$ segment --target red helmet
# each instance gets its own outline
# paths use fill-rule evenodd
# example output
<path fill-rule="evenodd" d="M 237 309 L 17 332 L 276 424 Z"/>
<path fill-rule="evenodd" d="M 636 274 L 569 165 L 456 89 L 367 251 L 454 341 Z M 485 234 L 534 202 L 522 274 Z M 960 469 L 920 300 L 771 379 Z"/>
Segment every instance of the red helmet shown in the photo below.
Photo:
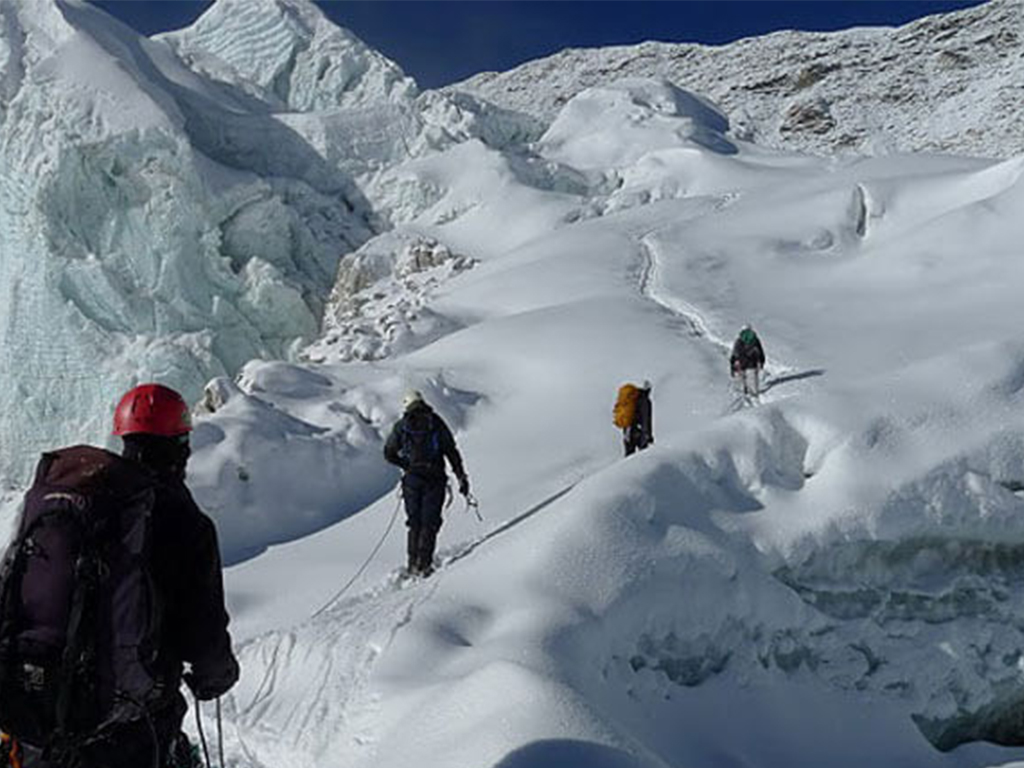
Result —
<path fill-rule="evenodd" d="M 174 390 L 159 384 L 152 383 L 136 386 L 122 397 L 115 410 L 113 435 L 118 436 L 142 433 L 170 437 L 186 434 L 192 430 L 189 408 L 180 394 Z"/>

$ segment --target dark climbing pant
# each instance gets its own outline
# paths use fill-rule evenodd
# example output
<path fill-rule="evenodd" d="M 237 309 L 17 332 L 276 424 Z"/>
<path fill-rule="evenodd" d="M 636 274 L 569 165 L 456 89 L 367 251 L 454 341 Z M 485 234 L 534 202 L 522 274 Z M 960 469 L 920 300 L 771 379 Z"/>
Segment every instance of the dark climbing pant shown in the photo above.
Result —
<path fill-rule="evenodd" d="M 406 474 L 402 482 L 403 497 L 406 513 L 408 532 L 407 544 L 408 568 L 411 572 L 429 573 L 432 568 L 437 535 L 442 523 L 442 512 L 447 490 L 446 478 L 427 478 L 412 474 Z"/>
<path fill-rule="evenodd" d="M 650 440 L 646 433 L 638 426 L 634 425 L 624 431 L 623 442 L 625 455 L 629 456 L 638 450 L 642 450 L 649 446 Z"/>

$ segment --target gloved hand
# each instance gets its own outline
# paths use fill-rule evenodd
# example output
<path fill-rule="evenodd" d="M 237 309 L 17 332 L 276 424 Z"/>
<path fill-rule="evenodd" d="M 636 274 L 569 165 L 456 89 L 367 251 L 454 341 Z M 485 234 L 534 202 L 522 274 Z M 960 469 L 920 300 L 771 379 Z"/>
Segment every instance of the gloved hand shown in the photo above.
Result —
<path fill-rule="evenodd" d="M 460 494 L 464 496 L 468 496 L 470 492 L 470 486 L 468 478 L 464 475 L 459 478 L 459 490 Z"/>
<path fill-rule="evenodd" d="M 230 662 L 221 669 L 208 671 L 195 669 L 183 675 L 183 680 L 199 700 L 204 701 L 216 699 L 228 691 L 238 679 L 240 671 L 236 660 L 232 656 Z"/>

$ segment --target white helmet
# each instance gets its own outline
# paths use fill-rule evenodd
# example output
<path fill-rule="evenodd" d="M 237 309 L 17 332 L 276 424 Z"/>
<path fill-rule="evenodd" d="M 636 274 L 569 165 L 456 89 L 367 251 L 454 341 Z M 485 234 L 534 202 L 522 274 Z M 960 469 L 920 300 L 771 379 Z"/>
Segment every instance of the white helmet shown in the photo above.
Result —
<path fill-rule="evenodd" d="M 403 398 L 403 407 L 407 410 L 415 404 L 424 402 L 422 393 L 418 390 L 413 389 L 406 392 Z"/>

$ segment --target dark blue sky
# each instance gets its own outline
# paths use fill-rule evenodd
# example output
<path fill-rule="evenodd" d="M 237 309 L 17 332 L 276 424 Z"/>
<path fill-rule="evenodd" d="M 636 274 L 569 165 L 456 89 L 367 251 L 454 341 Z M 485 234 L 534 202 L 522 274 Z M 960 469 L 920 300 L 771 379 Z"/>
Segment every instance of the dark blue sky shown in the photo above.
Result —
<path fill-rule="evenodd" d="M 898 25 L 922 16 L 978 5 L 981 0 L 661 0 L 540 0 L 513 2 L 500 0 L 336 0 L 317 3 L 331 18 L 398 63 L 424 87 L 442 86 L 485 70 L 505 70 L 523 62 L 568 48 L 635 43 L 650 40 L 715 44 L 783 29 L 830 30 L 869 25 Z M 212 3 L 207 0 L 93 0 L 98 5 L 146 35 L 187 26 Z"/>

